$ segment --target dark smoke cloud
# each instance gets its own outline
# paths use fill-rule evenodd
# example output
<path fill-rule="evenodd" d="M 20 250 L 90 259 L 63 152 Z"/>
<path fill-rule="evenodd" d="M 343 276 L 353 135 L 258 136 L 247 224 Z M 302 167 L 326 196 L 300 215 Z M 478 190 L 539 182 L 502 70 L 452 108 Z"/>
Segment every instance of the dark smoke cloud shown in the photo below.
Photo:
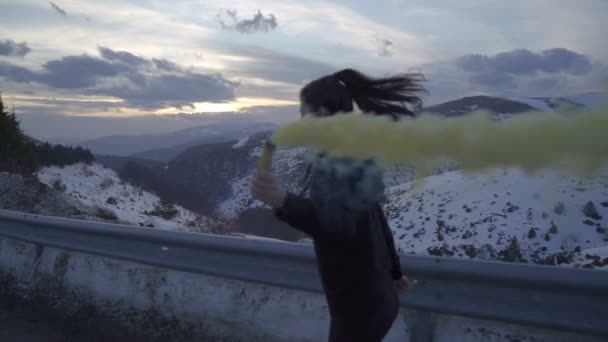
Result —
<path fill-rule="evenodd" d="M 222 10 L 216 17 L 222 28 L 226 30 L 233 30 L 243 34 L 249 34 L 261 32 L 266 33 L 275 29 L 278 25 L 276 17 L 271 13 L 267 16 L 263 15 L 261 11 L 257 12 L 252 19 L 247 19 L 239 20 L 238 15 L 236 10 Z"/>
<path fill-rule="evenodd" d="M 28 54 L 31 50 L 25 42 L 21 43 L 17 43 L 9 39 L 4 40 L 0 40 L 0 56 L 10 56 L 23 57 Z"/>

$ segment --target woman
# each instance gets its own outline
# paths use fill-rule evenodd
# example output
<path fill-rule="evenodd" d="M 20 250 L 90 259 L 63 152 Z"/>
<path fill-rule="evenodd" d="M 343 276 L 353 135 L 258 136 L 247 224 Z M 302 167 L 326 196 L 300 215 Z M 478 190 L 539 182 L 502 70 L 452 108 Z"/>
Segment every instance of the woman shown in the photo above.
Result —
<path fill-rule="evenodd" d="M 409 289 L 410 283 L 402 273 L 392 235 L 380 203 L 383 199 L 384 189 L 381 173 L 371 160 L 362 162 L 343 158 L 331 158 L 321 152 L 313 162 L 309 197 L 290 193 L 267 171 L 258 171 L 252 181 L 251 188 L 253 196 L 273 208 L 277 217 L 295 228 L 312 236 L 319 270 L 331 314 L 330 341 L 368 342 L 381 341 L 388 332 L 398 313 L 398 292 L 403 293 Z M 425 90 L 418 84 L 422 79 L 421 75 L 411 74 L 379 79 L 372 79 L 352 69 L 346 69 L 332 75 L 326 76 L 310 83 L 303 88 L 300 95 L 302 115 L 327 116 L 354 111 L 353 101 L 364 114 L 391 115 L 395 120 L 402 116 L 412 116 L 423 102 L 417 94 Z"/>

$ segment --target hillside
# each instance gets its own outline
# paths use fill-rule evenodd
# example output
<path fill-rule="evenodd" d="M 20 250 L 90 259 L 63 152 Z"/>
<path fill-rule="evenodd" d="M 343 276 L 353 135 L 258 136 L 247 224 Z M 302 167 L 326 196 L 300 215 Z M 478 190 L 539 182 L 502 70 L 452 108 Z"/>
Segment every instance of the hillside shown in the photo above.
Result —
<path fill-rule="evenodd" d="M 214 222 L 210 219 L 193 213 L 179 206 L 174 206 L 175 211 L 164 218 L 158 217 L 159 213 L 154 213 L 160 200 L 158 196 L 142 190 L 122 181 L 113 170 L 107 169 L 98 164 L 88 165 L 79 163 L 64 167 L 45 167 L 37 173 L 39 181 L 55 191 L 60 192 L 65 200 L 79 205 L 99 218 L 109 221 L 153 228 L 172 230 L 204 231 Z"/>
<path fill-rule="evenodd" d="M 408 254 L 449 256 L 467 258 L 567 265 L 582 267 L 608 267 L 608 255 L 601 254 L 608 251 L 608 176 L 589 179 L 563 175 L 548 170 L 532 176 L 528 175 L 517 169 L 500 169 L 481 174 L 465 174 L 455 171 L 429 177 L 418 187 L 411 183 L 393 187 L 389 191 L 390 202 L 385 207 L 400 252 Z"/>

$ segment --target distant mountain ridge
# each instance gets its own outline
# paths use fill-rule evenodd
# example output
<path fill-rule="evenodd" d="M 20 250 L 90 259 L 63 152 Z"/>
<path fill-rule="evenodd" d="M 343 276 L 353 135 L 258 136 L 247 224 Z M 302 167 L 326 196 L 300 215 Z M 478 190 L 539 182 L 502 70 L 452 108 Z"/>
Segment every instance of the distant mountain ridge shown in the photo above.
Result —
<path fill-rule="evenodd" d="M 243 117 L 237 120 L 233 118 L 223 123 L 219 120 L 212 121 L 208 125 L 184 129 L 168 133 L 141 135 L 121 135 L 104 137 L 83 142 L 82 146 L 89 148 L 96 154 L 103 155 L 132 156 L 136 158 L 166 162 L 173 160 L 190 147 L 235 140 L 257 133 L 275 129 L 277 125 L 272 123 L 262 122 L 257 123 Z M 588 93 L 569 97 L 532 97 L 506 98 L 487 96 L 471 96 L 427 107 L 425 111 L 448 117 L 454 117 L 466 114 L 476 110 L 485 110 L 501 118 L 508 117 L 512 115 L 536 110 L 550 111 L 563 106 L 574 108 L 580 108 L 584 106 L 594 106 L 602 103 L 606 96 L 601 93 Z M 176 114 L 183 118 L 189 118 L 189 114 Z M 199 116 L 194 115 L 194 121 L 201 120 Z"/>
<path fill-rule="evenodd" d="M 424 112 L 439 114 L 446 117 L 455 117 L 468 114 L 474 111 L 482 110 L 497 115 L 512 115 L 524 113 L 532 111 L 551 111 L 562 108 L 572 108 L 576 109 L 585 107 L 584 105 L 565 97 L 530 97 L 508 98 L 485 96 L 471 96 L 443 103 L 425 108 Z"/>
<path fill-rule="evenodd" d="M 81 146 L 88 148 L 96 154 L 103 155 L 130 156 L 161 161 L 167 161 L 174 158 L 185 149 L 191 146 L 234 140 L 258 132 L 276 128 L 276 124 L 268 123 L 252 123 L 247 121 L 242 123 L 220 124 L 214 124 L 189 128 L 167 133 L 139 135 L 124 135 L 108 136 L 82 142 Z"/>

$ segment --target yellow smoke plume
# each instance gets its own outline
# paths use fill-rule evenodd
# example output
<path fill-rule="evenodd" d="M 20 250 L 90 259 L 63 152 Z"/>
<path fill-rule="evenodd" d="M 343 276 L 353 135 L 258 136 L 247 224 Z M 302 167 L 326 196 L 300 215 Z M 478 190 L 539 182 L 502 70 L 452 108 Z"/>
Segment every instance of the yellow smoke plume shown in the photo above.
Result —
<path fill-rule="evenodd" d="M 479 170 L 492 167 L 515 166 L 531 171 L 547 167 L 558 167 L 573 168 L 579 171 L 593 171 L 603 167 L 608 159 L 608 109 L 597 110 L 586 109 L 572 113 L 556 113 L 534 112 L 516 115 L 506 120 L 498 122 L 485 113 L 479 112 L 456 118 L 441 118 L 435 115 L 422 115 L 414 119 L 406 119 L 396 122 L 384 117 L 352 113 L 323 118 L 306 118 L 280 128 L 272 135 L 272 142 L 282 147 L 309 146 L 336 156 L 347 156 L 360 159 L 374 158 L 386 166 L 399 162 L 409 162 L 424 173 L 446 158 L 455 162 L 464 170 Z"/>

